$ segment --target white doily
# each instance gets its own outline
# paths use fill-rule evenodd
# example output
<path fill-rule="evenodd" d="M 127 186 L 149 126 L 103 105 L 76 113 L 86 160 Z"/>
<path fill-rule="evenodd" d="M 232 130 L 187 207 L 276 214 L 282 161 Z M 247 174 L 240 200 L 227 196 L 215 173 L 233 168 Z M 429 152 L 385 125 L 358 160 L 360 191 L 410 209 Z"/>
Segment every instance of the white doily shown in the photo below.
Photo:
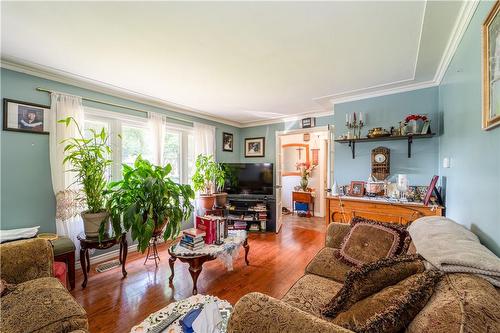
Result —
<path fill-rule="evenodd" d="M 174 312 L 184 315 L 192 309 L 197 308 L 202 304 L 210 302 L 215 302 L 218 306 L 224 321 L 218 327 L 220 332 L 226 332 L 227 326 L 232 309 L 231 304 L 214 296 L 206 295 L 195 295 L 186 299 L 174 302 L 162 309 L 150 315 L 142 322 L 131 329 L 130 333 L 146 333 L 150 329 L 157 325 L 171 314 Z M 181 317 L 164 330 L 163 333 L 183 333 L 182 328 L 179 323 Z"/>
<path fill-rule="evenodd" d="M 238 256 L 241 247 L 247 238 L 247 232 L 244 230 L 232 230 L 228 232 L 228 237 L 224 239 L 224 243 L 220 245 L 205 245 L 202 249 L 194 251 L 183 247 L 178 244 L 174 245 L 171 249 L 172 253 L 177 256 L 189 256 L 210 255 L 217 258 L 222 261 L 225 266 L 229 271 L 233 271 L 233 262 Z"/>

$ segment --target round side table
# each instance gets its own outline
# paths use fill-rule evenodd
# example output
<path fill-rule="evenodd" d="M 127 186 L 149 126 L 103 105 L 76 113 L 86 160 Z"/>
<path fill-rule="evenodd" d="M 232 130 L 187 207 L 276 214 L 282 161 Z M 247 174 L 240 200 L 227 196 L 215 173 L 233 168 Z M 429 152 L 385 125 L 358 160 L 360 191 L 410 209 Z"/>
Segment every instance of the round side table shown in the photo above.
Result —
<path fill-rule="evenodd" d="M 82 288 L 86 288 L 88 277 L 88 273 L 90 272 L 90 268 L 89 249 L 93 249 L 102 250 L 107 249 L 115 245 L 120 244 L 119 261 L 122 267 L 122 273 L 123 277 L 127 277 L 127 273 L 125 269 L 125 265 L 128 251 L 128 245 L 126 235 L 124 232 L 119 238 L 110 237 L 102 239 L 100 243 L 98 238 L 94 238 L 86 237 L 85 233 L 80 233 L 77 237 L 80 243 L 80 261 L 82 270 L 84 275 L 84 279 L 82 284 Z"/>

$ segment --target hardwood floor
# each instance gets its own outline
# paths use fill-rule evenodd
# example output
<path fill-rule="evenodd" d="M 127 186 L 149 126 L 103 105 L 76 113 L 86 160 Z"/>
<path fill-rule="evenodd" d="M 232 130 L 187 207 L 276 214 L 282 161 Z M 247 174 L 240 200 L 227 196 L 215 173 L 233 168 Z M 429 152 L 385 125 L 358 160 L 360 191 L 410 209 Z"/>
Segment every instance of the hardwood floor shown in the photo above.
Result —
<path fill-rule="evenodd" d="M 283 225 L 281 233 L 249 234 L 250 251 L 249 256 L 250 266 L 245 266 L 243 249 L 234 264 L 234 270 L 230 272 L 217 260 L 206 263 L 198 281 L 198 293 L 203 294 L 210 294 L 227 300 L 234 305 L 241 296 L 253 291 L 261 292 L 280 299 L 299 277 L 303 275 L 305 266 L 324 245 L 324 228 L 317 227 L 323 223 L 323 218 L 303 219 L 286 217 L 287 221 Z M 82 290 L 81 285 L 83 278 L 82 271 L 77 272 L 76 288 L 71 293 L 87 311 L 91 332 L 127 332 L 151 313 L 160 309 L 173 301 L 189 297 L 192 289 L 192 281 L 187 269 L 187 265 L 176 261 L 175 268 L 174 289 L 169 287 L 168 280 L 170 273 L 168 262 L 167 244 L 159 246 L 161 261 L 157 269 L 152 261 L 143 266 L 145 255 L 136 252 L 129 254 L 126 267 L 129 275 L 123 279 L 119 267 L 103 273 L 96 273 L 94 265 L 92 265 L 87 287 Z M 314 223 L 315 228 L 306 228 Z"/>

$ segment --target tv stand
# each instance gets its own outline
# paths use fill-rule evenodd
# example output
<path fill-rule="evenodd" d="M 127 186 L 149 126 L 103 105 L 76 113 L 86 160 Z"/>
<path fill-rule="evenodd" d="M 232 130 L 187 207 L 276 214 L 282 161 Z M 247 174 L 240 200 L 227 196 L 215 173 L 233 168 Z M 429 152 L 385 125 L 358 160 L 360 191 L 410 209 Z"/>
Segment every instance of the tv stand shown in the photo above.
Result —
<path fill-rule="evenodd" d="M 229 230 L 246 230 L 250 232 L 275 232 L 276 226 L 276 210 L 275 199 L 273 196 L 257 195 L 250 195 L 229 195 L 225 211 Z"/>

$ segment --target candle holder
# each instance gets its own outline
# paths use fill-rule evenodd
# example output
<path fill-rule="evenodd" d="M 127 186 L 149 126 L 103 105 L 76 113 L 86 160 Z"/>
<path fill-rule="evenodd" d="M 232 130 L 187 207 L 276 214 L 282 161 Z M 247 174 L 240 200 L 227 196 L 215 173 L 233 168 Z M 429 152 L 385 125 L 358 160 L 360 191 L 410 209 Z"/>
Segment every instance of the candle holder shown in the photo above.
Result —
<path fill-rule="evenodd" d="M 362 119 L 362 115 L 360 113 L 360 118 L 358 121 L 356 118 L 356 113 L 353 113 L 352 119 L 350 115 L 346 115 L 346 127 L 349 129 L 348 134 L 348 139 L 356 139 L 361 138 L 361 131 L 365 124 Z M 352 134 L 351 136 L 351 132 L 352 130 Z"/>

